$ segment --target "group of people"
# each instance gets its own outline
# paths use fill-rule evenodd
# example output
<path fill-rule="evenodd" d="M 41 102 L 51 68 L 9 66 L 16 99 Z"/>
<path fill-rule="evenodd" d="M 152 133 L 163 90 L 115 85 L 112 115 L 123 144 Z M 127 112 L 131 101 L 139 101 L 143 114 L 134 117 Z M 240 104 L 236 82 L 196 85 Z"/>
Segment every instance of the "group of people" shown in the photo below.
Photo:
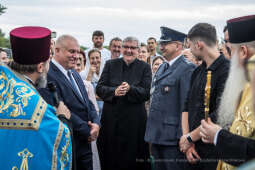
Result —
<path fill-rule="evenodd" d="M 149 37 L 146 44 L 142 43 L 135 37 L 130 36 L 123 39 L 116 37 L 110 41 L 109 50 L 104 47 L 104 32 L 95 30 L 92 35 L 93 47 L 82 51 L 76 38 L 70 35 L 61 35 L 55 42 L 51 38 L 51 31 L 43 27 L 27 26 L 13 29 L 10 33 L 10 38 L 13 57 L 12 61 L 1 61 L 0 68 L 0 103 L 0 141 L 1 145 L 0 154 L 6 156 L 0 159 L 2 169 L 27 169 L 122 170 L 147 170 L 151 169 L 160 170 L 204 169 L 208 170 L 227 170 L 232 169 L 254 158 L 255 142 L 254 138 L 255 124 L 254 102 L 255 92 L 252 88 L 255 84 L 254 74 L 255 54 L 255 15 L 251 15 L 228 20 L 224 32 L 225 44 L 219 46 L 215 27 L 208 23 L 198 23 L 191 28 L 187 35 L 179 31 L 166 27 L 161 27 L 161 38 L 157 41 L 154 37 Z M 156 52 L 159 43 L 160 55 Z"/>

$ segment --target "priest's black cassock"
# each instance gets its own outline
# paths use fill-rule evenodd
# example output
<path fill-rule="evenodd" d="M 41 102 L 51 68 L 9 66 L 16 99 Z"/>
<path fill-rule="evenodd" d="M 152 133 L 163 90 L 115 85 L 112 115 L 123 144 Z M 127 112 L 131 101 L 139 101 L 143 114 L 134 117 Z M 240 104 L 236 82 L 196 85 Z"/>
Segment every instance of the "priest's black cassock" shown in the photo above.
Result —
<path fill-rule="evenodd" d="M 147 159 L 149 158 L 149 149 L 148 144 L 144 141 L 144 137 L 147 117 L 145 107 L 145 102 L 150 98 L 151 72 L 150 66 L 144 62 L 136 59 L 128 65 L 124 62 L 123 58 L 120 58 L 107 61 L 96 89 L 97 94 L 104 102 L 103 111 L 101 121 L 102 125 L 98 140 L 98 147 L 102 170 L 145 170 L 149 169 L 149 163 Z M 130 85 L 130 89 L 125 96 L 119 97 L 115 96 L 115 89 L 124 82 L 126 82 Z"/>

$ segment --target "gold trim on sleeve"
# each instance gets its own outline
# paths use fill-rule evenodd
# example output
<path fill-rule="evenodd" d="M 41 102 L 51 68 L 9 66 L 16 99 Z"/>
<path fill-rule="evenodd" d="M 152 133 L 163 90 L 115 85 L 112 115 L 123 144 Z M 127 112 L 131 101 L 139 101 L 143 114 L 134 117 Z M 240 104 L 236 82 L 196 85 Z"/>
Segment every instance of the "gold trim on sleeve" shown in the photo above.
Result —
<path fill-rule="evenodd" d="M 52 162 L 52 166 L 51 168 L 52 170 L 56 170 L 57 168 L 57 150 L 59 146 L 62 136 L 64 130 L 64 126 L 62 122 L 59 122 L 59 128 L 55 142 L 53 148 Z"/>

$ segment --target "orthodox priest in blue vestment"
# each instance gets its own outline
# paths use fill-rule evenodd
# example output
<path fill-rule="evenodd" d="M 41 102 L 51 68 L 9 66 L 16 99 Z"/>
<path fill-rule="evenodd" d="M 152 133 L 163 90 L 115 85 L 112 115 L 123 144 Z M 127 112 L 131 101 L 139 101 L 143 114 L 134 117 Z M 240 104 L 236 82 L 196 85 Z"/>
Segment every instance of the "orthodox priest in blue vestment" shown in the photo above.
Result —
<path fill-rule="evenodd" d="M 47 66 L 49 62 L 50 36 L 51 32 L 47 28 L 39 27 L 23 27 L 12 30 L 10 34 L 14 62 L 13 62 L 11 68 L 0 62 L 0 153 L 1 157 L 0 162 L 0 170 L 68 170 L 72 169 L 72 146 L 70 132 L 67 126 L 60 121 L 56 115 L 56 110 L 52 106 L 47 104 L 36 90 L 33 80 L 33 76 L 30 77 L 26 75 L 37 75 L 39 64 L 43 62 L 43 65 Z M 11 69 L 13 65 L 18 69 Z M 22 74 L 32 72 L 34 73 L 29 74 Z M 43 74 L 48 73 L 44 70 Z M 23 71 L 17 71 L 23 69 Z"/>

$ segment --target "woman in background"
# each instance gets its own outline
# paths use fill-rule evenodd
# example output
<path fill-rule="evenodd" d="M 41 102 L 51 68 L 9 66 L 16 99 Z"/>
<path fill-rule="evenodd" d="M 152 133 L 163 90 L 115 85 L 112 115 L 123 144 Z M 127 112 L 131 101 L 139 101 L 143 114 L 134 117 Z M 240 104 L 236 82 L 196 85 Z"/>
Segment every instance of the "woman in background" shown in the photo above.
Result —
<path fill-rule="evenodd" d="M 90 81 L 84 80 L 83 80 L 88 96 L 88 97 L 94 105 L 98 115 L 99 117 L 99 108 L 96 99 L 95 91 L 93 86 Z M 93 155 L 92 160 L 93 158 L 93 170 L 101 170 L 100 162 L 99 160 L 98 151 L 96 143 L 96 141 L 92 141 L 94 142 L 91 142 L 92 151 Z M 81 52 L 78 56 L 78 60 L 77 58 L 75 70 L 79 73 L 83 70 L 85 69 L 86 59 L 85 54 L 82 50 Z"/>

